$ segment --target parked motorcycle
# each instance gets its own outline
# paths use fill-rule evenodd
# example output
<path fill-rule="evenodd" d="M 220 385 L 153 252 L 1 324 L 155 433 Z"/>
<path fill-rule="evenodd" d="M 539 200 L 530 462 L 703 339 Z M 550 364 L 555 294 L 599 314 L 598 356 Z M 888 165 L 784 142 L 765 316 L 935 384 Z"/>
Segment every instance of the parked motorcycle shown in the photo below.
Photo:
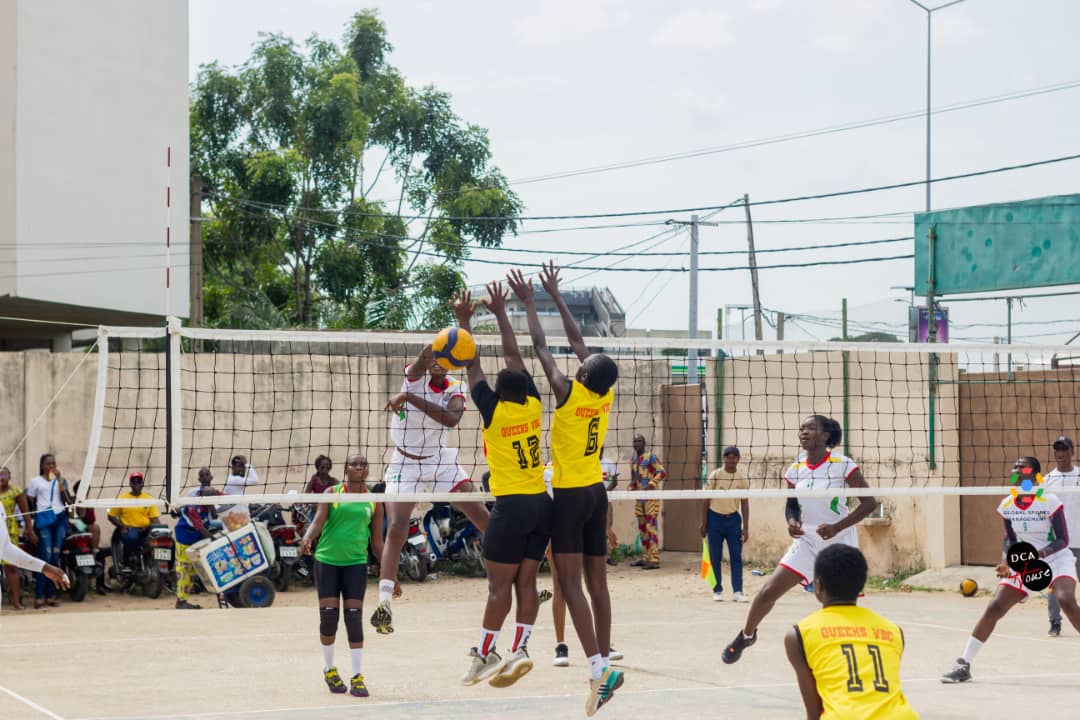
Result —
<path fill-rule="evenodd" d="M 115 590 L 126 592 L 134 585 L 142 586 L 145 597 L 153 599 L 159 597 L 164 587 L 166 578 L 173 575 L 175 543 L 168 526 L 154 525 L 144 535 L 139 547 L 131 550 L 124 548 L 120 540 L 118 531 L 113 533 L 111 563 L 106 570 L 106 577 Z"/>
<path fill-rule="evenodd" d="M 95 550 L 92 545 L 92 535 L 88 532 L 76 532 L 66 536 L 62 544 L 60 553 L 59 566 L 67 575 L 71 583 L 69 594 L 72 601 L 81 603 L 85 598 L 95 573 Z"/>
<path fill-rule="evenodd" d="M 427 537 L 421 528 L 419 519 L 414 517 L 410 519 L 407 539 L 402 548 L 399 561 L 399 568 L 405 573 L 407 577 L 416 582 L 423 582 L 429 573 L 435 569 L 436 555 L 431 549 Z"/>
<path fill-rule="evenodd" d="M 461 563 L 476 576 L 481 577 L 485 575 L 480 533 L 462 512 L 448 503 L 439 502 L 434 504 L 423 518 L 422 526 L 436 559 Z"/>
<path fill-rule="evenodd" d="M 254 505 L 250 508 L 252 520 L 258 522 L 265 522 L 274 543 L 276 558 L 269 572 L 269 577 L 278 591 L 287 591 L 298 563 L 301 536 L 294 524 L 286 523 L 282 514 L 283 508 L 277 504 Z"/>

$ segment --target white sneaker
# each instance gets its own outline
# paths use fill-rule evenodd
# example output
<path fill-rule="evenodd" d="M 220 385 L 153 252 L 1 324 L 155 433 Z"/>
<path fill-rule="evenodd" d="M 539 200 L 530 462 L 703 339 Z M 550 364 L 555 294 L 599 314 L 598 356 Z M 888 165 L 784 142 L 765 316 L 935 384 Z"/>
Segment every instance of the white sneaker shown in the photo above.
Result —
<path fill-rule="evenodd" d="M 722 602 L 724 598 L 722 592 L 714 592 L 713 595 L 713 600 L 716 602 Z"/>
<path fill-rule="evenodd" d="M 624 659 L 624 654 L 613 647 L 609 646 L 609 661 L 620 661 Z"/>
<path fill-rule="evenodd" d="M 462 680 L 462 684 L 466 686 L 474 685 L 489 678 L 497 672 L 501 663 L 501 657 L 493 650 L 485 657 L 481 657 L 476 647 L 472 647 L 469 654 L 471 658 L 470 666 Z"/>
<path fill-rule="evenodd" d="M 565 667 L 569 666 L 568 649 L 568 645 L 565 643 L 557 643 L 553 663 L 554 667 Z"/>
<path fill-rule="evenodd" d="M 750 600 L 741 592 L 736 592 L 733 596 L 734 602 L 739 603 L 746 603 Z"/>
<path fill-rule="evenodd" d="M 528 655 L 526 647 L 522 646 L 506 658 L 499 668 L 489 681 L 489 685 L 500 688 L 507 687 L 513 684 L 519 679 L 533 669 L 534 664 Z"/>

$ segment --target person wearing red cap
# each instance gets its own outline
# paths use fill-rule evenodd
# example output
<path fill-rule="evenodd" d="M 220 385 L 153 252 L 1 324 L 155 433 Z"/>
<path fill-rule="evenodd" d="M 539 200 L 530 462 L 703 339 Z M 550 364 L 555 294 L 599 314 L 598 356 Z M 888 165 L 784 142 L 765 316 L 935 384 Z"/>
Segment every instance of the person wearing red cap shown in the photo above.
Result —
<path fill-rule="evenodd" d="M 108 513 L 108 519 L 116 528 L 113 535 L 112 543 L 115 562 L 119 564 L 123 559 L 118 553 L 122 551 L 136 550 L 140 546 L 144 536 L 149 530 L 150 526 L 159 520 L 159 510 L 155 503 L 140 507 L 127 506 L 111 508 Z M 130 491 L 119 493 L 117 500 L 143 500 L 156 503 L 156 498 L 144 491 L 144 475 L 140 472 L 136 471 L 129 474 Z"/>
<path fill-rule="evenodd" d="M 1060 436 L 1052 444 L 1056 467 L 1044 477 L 1044 486 L 1052 492 L 1051 488 L 1080 486 L 1080 469 L 1073 465 L 1074 442 L 1070 437 Z M 1077 570 L 1080 574 L 1080 495 L 1063 493 L 1059 495 L 1063 503 L 1066 526 L 1069 530 L 1071 539 L 1070 549 L 1077 560 Z M 1061 608 L 1055 594 L 1050 593 L 1048 597 L 1048 617 L 1050 624 L 1048 635 L 1052 637 L 1059 637 L 1061 630 Z"/>

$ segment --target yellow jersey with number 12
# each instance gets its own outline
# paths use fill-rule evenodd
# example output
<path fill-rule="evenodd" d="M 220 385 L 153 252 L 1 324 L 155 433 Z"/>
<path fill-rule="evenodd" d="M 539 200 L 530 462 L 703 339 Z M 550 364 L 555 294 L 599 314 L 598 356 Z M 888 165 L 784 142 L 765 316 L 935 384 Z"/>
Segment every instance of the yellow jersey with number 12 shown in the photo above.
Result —
<path fill-rule="evenodd" d="M 808 665 L 814 676 L 824 709 L 821 720 L 917 720 L 919 716 L 909 705 L 901 689 L 900 664 L 903 647 L 903 636 L 898 626 L 873 611 L 853 605 L 833 605 L 822 609 L 800 620 L 796 627 L 802 642 Z"/>
<path fill-rule="evenodd" d="M 569 394 L 564 403 L 555 409 L 550 430 L 550 440 L 554 470 L 552 485 L 554 489 L 583 487 L 602 482 L 603 473 L 600 463 L 600 451 L 607 431 L 614 394 L 612 387 L 603 395 L 596 394 L 577 381 L 571 381 Z"/>
<path fill-rule="evenodd" d="M 490 471 L 490 487 L 493 495 L 530 494 L 544 493 L 546 489 L 543 477 L 544 465 L 541 461 L 541 443 L 542 409 L 540 400 L 529 394 L 524 404 L 499 400 L 493 413 L 491 423 L 482 430 L 487 463 Z"/>

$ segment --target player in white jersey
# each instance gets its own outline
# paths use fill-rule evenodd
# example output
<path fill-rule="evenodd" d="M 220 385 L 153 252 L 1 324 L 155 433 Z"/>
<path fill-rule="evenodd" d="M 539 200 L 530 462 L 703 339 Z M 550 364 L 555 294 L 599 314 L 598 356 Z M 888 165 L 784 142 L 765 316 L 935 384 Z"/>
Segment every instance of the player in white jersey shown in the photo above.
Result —
<path fill-rule="evenodd" d="M 1031 591 L 1025 586 L 1019 573 L 1012 572 L 1007 564 L 1009 549 L 1021 541 L 1035 547 L 1039 559 L 1048 565 L 1051 572 L 1050 589 L 1073 627 L 1080 631 L 1080 608 L 1075 597 L 1077 578 L 1074 555 L 1069 551 L 1069 533 L 1063 504 L 1057 496 L 1032 487 L 1032 492 L 1011 494 L 998 505 L 997 512 L 1004 519 L 1005 543 L 1002 562 L 995 568 L 1000 581 L 996 592 L 974 627 L 963 654 L 950 672 L 940 677 L 943 683 L 958 683 L 971 681 L 970 664 L 981 647 L 989 638 L 999 620 L 1015 605 L 1026 600 Z M 1017 460 L 1012 472 L 1036 480 L 1042 468 L 1038 459 L 1028 456 Z"/>
<path fill-rule="evenodd" d="M 1074 443 L 1070 437 L 1060 436 L 1052 444 L 1055 460 L 1055 468 L 1044 476 L 1044 487 L 1051 492 L 1057 487 L 1080 487 L 1080 468 L 1073 465 Z M 1067 527 L 1071 529 L 1070 549 L 1076 560 L 1077 571 L 1080 572 L 1080 494 L 1063 494 L 1059 495 L 1064 507 L 1064 511 Z M 1050 624 L 1048 635 L 1052 637 L 1059 637 L 1061 629 L 1061 611 L 1055 595 L 1051 593 L 1048 598 L 1048 617 Z"/>
<path fill-rule="evenodd" d="M 771 610 L 778 599 L 797 585 L 811 583 L 815 561 L 820 550 L 833 543 L 842 543 L 857 547 L 855 524 L 871 513 L 877 505 L 876 499 L 868 496 L 859 497 L 859 505 L 849 513 L 845 499 L 839 495 L 831 498 L 821 497 L 789 498 L 785 510 L 789 535 L 794 539 L 791 547 L 780 561 L 776 570 L 752 601 L 743 629 L 724 650 L 722 660 L 727 664 L 738 662 L 744 649 L 756 642 L 758 626 Z M 832 450 L 842 441 L 842 430 L 838 422 L 829 417 L 815 414 L 805 418 L 800 426 L 799 439 L 803 451 L 785 473 L 784 479 L 790 489 L 825 489 L 849 487 L 868 487 L 856 463 L 851 459 Z"/>
<path fill-rule="evenodd" d="M 387 402 L 385 409 L 391 412 L 390 439 L 394 449 L 384 477 L 387 493 L 413 494 L 419 491 L 436 492 L 473 492 L 475 488 L 468 475 L 458 462 L 458 450 L 447 445 L 447 432 L 458 425 L 465 410 L 465 391 L 461 382 L 448 376 L 447 371 L 433 359 L 432 347 L 428 344 L 405 370 L 401 390 Z M 370 621 L 380 634 L 393 633 L 390 604 L 394 591 L 400 553 L 407 537 L 409 520 L 416 502 L 387 503 L 387 529 L 380 565 L 379 603 Z M 487 507 L 481 502 L 454 503 L 482 533 L 486 530 L 488 515 Z"/>

